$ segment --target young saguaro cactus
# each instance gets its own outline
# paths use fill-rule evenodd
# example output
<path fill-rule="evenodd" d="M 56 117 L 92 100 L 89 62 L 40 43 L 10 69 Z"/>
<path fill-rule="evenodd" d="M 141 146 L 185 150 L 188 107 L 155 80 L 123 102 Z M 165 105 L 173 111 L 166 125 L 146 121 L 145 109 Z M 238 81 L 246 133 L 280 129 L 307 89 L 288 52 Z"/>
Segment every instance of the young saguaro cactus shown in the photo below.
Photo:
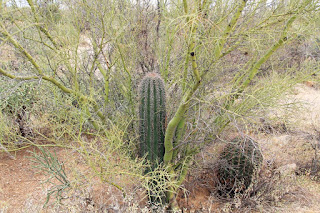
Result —
<path fill-rule="evenodd" d="M 140 100 L 139 112 L 140 120 L 139 130 L 140 136 L 140 156 L 146 155 L 148 160 L 154 165 L 158 162 L 159 163 L 163 161 L 164 151 L 165 151 L 164 147 L 165 127 L 166 129 L 165 118 L 166 120 L 165 92 L 164 83 L 161 77 L 156 73 L 152 72 L 147 74 L 142 80 L 139 86 Z"/>

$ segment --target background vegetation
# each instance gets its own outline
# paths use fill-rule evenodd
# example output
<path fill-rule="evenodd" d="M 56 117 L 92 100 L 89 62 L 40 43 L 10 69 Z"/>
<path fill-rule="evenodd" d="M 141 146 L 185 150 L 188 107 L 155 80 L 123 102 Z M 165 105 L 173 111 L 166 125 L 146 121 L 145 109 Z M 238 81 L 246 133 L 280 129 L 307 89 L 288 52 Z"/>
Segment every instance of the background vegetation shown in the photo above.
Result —
<path fill-rule="evenodd" d="M 234 136 L 246 137 L 264 127 L 265 122 L 277 122 L 269 113 L 271 108 L 282 108 L 288 110 L 295 107 L 281 103 L 284 96 L 298 83 L 316 79 L 319 71 L 320 43 L 320 2 L 316 0 L 246 0 L 242 1 L 202 0 L 193 1 L 110 0 L 82 1 L 28 0 L 21 6 L 19 2 L 2 0 L 0 6 L 0 150 L 9 154 L 28 147 L 61 147 L 78 153 L 92 174 L 87 180 L 96 178 L 120 191 L 126 198 L 137 195 L 137 187 L 150 188 L 150 180 L 159 181 L 157 192 L 166 191 L 173 206 L 178 207 L 174 200 L 190 169 L 200 168 L 198 159 L 208 148 L 230 140 Z M 151 166 L 138 157 L 139 142 L 138 127 L 138 84 L 147 72 L 158 72 L 164 80 L 167 93 L 167 115 L 166 148 L 163 168 L 144 174 L 145 168 Z M 64 179 L 62 190 L 78 188 L 83 179 L 79 177 L 72 181 Z M 60 165 L 56 159 L 44 167 Z M 121 207 L 129 210 L 132 206 L 127 203 Z M 53 190 L 60 198 L 63 192 Z M 45 155 L 55 158 L 41 149 Z M 290 123 L 285 123 L 285 128 L 289 128 Z M 42 158 L 35 154 L 36 159 Z"/>

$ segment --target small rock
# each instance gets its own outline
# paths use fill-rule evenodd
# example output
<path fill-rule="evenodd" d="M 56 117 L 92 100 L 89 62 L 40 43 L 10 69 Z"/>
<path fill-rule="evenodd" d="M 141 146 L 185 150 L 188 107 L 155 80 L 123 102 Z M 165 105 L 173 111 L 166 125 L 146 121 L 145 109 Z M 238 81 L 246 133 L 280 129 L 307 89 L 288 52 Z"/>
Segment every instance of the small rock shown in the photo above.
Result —
<path fill-rule="evenodd" d="M 272 140 L 273 144 L 280 146 L 278 147 L 283 147 L 290 143 L 290 142 L 292 138 L 292 136 L 288 135 L 283 135 L 274 137 L 273 138 Z"/>
<path fill-rule="evenodd" d="M 305 81 L 304 84 L 308 87 L 313 87 L 314 88 L 316 84 L 315 82 L 311 81 Z"/>
<path fill-rule="evenodd" d="M 286 176 L 294 174 L 295 170 L 296 172 L 297 166 L 295 163 L 291 163 L 293 164 L 289 164 L 279 167 L 278 170 L 279 171 L 281 176 Z"/>

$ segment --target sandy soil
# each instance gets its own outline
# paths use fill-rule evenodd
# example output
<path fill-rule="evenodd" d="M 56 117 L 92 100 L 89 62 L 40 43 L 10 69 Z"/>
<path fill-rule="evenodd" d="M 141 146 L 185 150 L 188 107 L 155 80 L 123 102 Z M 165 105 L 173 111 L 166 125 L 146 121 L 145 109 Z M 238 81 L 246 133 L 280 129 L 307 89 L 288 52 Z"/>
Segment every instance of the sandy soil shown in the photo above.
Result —
<path fill-rule="evenodd" d="M 40 200 L 44 201 L 43 185 L 40 183 L 46 178 L 41 174 L 37 173 L 32 166 L 32 164 L 28 158 L 31 154 L 27 151 L 31 150 L 22 150 L 22 151 L 15 153 L 15 159 L 13 159 L 5 153 L 0 153 L 0 211 L 11 212 L 23 212 L 24 208 L 33 203 L 31 202 L 39 202 Z"/>

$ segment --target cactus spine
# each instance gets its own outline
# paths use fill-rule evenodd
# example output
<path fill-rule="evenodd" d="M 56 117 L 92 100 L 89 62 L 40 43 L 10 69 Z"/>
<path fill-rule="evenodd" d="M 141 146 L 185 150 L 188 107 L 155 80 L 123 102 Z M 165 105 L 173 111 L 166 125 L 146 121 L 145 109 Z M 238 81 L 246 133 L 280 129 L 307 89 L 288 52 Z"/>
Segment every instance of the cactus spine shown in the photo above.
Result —
<path fill-rule="evenodd" d="M 220 153 L 219 162 L 217 169 L 219 185 L 219 194 L 226 198 L 228 196 L 233 197 L 236 191 L 240 192 L 244 192 L 248 188 L 252 181 L 254 174 L 259 168 L 261 165 L 263 157 L 258 145 L 255 141 L 250 138 L 242 138 L 238 137 L 234 139 L 233 138 L 232 142 L 227 144 L 222 152 Z"/>
<path fill-rule="evenodd" d="M 140 119 L 139 134 L 140 132 L 140 156 L 146 155 L 148 159 L 154 167 L 156 162 L 160 163 L 163 161 L 164 151 L 165 123 L 166 114 L 165 99 L 165 94 L 164 83 L 160 76 L 156 73 L 148 73 L 142 80 L 139 87 L 140 99 L 139 113 Z"/>

